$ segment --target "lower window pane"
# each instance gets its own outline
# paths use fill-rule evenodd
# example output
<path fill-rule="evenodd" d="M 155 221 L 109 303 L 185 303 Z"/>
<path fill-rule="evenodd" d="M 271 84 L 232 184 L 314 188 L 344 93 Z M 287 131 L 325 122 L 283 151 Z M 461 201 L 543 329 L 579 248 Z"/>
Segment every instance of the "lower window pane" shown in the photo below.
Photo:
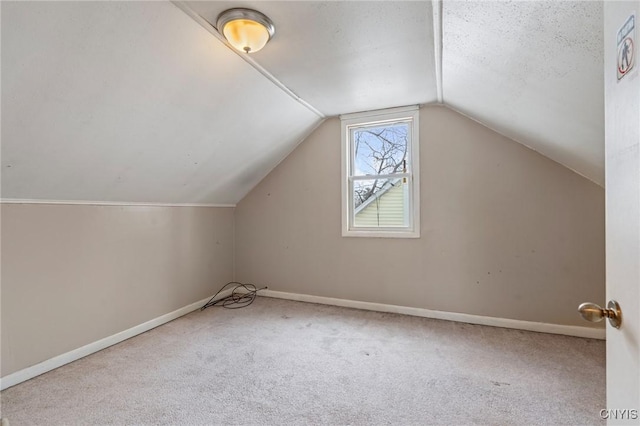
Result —
<path fill-rule="evenodd" d="M 379 228 L 408 227 L 409 208 L 408 204 L 409 184 L 401 178 L 381 179 L 353 180 L 353 228 Z"/>

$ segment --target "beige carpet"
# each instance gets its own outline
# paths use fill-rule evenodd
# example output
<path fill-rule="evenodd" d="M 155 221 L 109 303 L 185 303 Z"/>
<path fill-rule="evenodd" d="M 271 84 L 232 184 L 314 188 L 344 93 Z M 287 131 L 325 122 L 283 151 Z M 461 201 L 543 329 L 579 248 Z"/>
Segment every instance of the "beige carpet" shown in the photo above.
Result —
<path fill-rule="evenodd" d="M 527 332 L 265 298 L 261 296 L 251 307 L 235 310 L 212 308 L 191 314 L 156 329 L 2 392 L 2 417 L 8 417 L 12 426 L 66 424 L 323 424 L 393 425 L 534 424 L 603 424 L 598 411 L 605 406 L 605 349 L 603 341 Z"/>

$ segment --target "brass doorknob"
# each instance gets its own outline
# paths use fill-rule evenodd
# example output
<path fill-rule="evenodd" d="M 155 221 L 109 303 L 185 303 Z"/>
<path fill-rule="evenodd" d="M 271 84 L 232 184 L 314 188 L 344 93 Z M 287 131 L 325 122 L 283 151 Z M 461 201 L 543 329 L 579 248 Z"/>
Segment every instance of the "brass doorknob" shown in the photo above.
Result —
<path fill-rule="evenodd" d="M 578 309 L 582 317 L 586 320 L 592 322 L 598 322 L 605 318 L 608 318 L 611 325 L 615 328 L 619 328 L 621 323 L 622 317 L 620 306 L 616 301 L 612 300 L 608 302 L 607 309 L 602 309 L 599 305 L 592 303 L 582 303 Z"/>

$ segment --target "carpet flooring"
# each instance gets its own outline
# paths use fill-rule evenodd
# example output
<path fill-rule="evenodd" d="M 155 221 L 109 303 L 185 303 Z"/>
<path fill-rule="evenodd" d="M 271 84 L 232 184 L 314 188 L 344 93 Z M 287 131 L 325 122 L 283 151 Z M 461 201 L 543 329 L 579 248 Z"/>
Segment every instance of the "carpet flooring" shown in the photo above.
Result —
<path fill-rule="evenodd" d="M 199 311 L 1 392 L 1 416 L 9 419 L 12 425 L 100 424 L 253 425 L 271 424 L 358 425 L 463 425 L 604 424 L 598 413 L 605 405 L 605 346 L 603 341 L 490 327 L 259 297 L 251 307 L 234 310 L 215 308 Z"/>

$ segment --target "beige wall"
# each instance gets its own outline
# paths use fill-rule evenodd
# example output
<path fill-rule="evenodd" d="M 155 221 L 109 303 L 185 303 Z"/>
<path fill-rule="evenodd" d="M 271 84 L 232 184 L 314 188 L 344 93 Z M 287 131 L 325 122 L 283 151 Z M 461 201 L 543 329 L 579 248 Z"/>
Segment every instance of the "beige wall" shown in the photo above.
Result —
<path fill-rule="evenodd" d="M 2 244 L 1 299 L 1 375 L 4 376 L 140 324 L 210 296 L 233 276 L 233 208 L 113 206 L 14 204 L 1 204 Z"/>
<path fill-rule="evenodd" d="M 341 238 L 340 205 L 340 121 L 330 118 L 321 126 L 237 205 L 236 212 L 236 278 L 282 291 L 548 323 L 588 326 L 577 314 L 577 304 L 586 301 L 604 302 L 604 190 L 581 176 L 521 145 L 445 107 L 431 106 L 420 110 L 421 220 L 421 239 Z"/>

